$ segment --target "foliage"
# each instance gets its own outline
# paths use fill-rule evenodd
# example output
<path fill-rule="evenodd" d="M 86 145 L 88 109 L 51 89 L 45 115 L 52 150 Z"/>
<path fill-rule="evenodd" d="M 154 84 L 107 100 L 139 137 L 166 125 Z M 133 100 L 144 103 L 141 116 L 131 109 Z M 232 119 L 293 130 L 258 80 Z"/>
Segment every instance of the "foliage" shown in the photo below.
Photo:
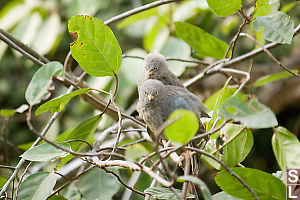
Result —
<path fill-rule="evenodd" d="M 132 6 L 131 2 L 96 0 L 44 1 L 40 0 L 26 1 L 4 1 L 0 14 L 0 27 L 13 34 L 2 33 L 12 42 L 0 43 L 0 58 L 13 69 L 0 69 L 4 72 L 15 71 L 14 64 L 27 71 L 18 75 L 17 83 L 7 84 L 6 79 L 11 79 L 8 74 L 4 81 L 0 80 L 0 91 L 14 92 L 8 103 L 1 105 L 0 114 L 3 119 L 1 142 L 1 167 L 18 163 L 9 173 L 1 169 L 0 185 L 8 196 L 14 195 L 19 199 L 142 199 L 146 196 L 159 199 L 193 198 L 197 195 L 205 199 L 254 199 L 255 194 L 260 199 L 284 199 L 286 194 L 285 183 L 281 180 L 286 168 L 299 167 L 300 141 L 290 127 L 285 127 L 269 105 L 265 105 L 263 99 L 257 97 L 261 89 L 279 81 L 299 78 L 287 71 L 275 72 L 268 71 L 264 77 L 258 78 L 237 63 L 251 58 L 249 54 L 259 43 L 274 42 L 291 46 L 298 43 L 293 37 L 299 32 L 294 30 L 297 20 L 294 13 L 298 5 L 294 3 L 283 3 L 279 1 L 259 0 L 252 2 L 237 0 L 207 0 L 207 4 L 203 1 L 193 0 L 170 2 L 154 1 L 146 7 Z M 208 95 L 205 104 L 209 109 L 211 118 L 200 119 L 208 132 L 204 136 L 198 135 L 199 124 L 195 113 L 185 110 L 175 110 L 161 128 L 165 136 L 156 141 L 150 140 L 144 123 L 138 120 L 134 110 L 137 83 L 142 72 L 143 58 L 149 51 L 157 51 L 166 56 L 170 70 L 176 75 L 189 80 L 184 84 L 201 91 L 195 83 L 219 73 L 229 76 Z M 275 154 L 272 158 L 278 162 L 269 170 L 249 162 L 261 143 L 272 145 L 268 150 Z M 259 134 L 273 130 L 272 139 L 263 141 L 254 139 Z M 255 36 L 255 40 L 240 40 L 239 32 Z M 212 179 L 214 173 L 218 174 L 213 179 L 222 191 L 217 193 L 212 183 L 206 180 Z M 20 153 L 10 151 L 15 145 L 26 152 Z M 25 179 L 14 179 L 19 170 L 25 175 Z M 17 46 L 23 51 L 7 51 L 8 47 Z M 38 64 L 40 68 L 24 59 L 21 54 Z M 5 85 L 19 85 L 15 92 Z M 281 168 L 275 175 L 266 172 Z M 146 4 L 150 1 L 133 1 L 138 4 Z M 33 142 L 32 132 L 40 137 Z M 91 91 L 100 91 L 107 96 L 98 95 Z M 283 66 L 280 56 L 275 62 Z M 25 160 L 33 162 L 27 169 Z M 21 184 L 10 184 L 13 179 Z M 265 53 L 264 62 L 270 62 Z M 49 62 L 44 56 L 56 61 Z M 253 70 L 258 62 L 254 59 Z M 22 91 L 19 99 L 17 89 Z M 14 125 L 21 120 L 23 125 Z M 62 86 L 69 87 L 68 93 Z M 70 55 L 67 46 L 70 41 Z M 55 97 L 48 100 L 52 93 Z M 296 74 L 300 70 L 291 70 Z M 188 190 L 191 184 L 194 190 Z M 126 13 L 131 7 L 135 9 Z M 117 21 L 117 26 L 111 26 Z M 247 76 L 242 80 L 241 75 Z"/>

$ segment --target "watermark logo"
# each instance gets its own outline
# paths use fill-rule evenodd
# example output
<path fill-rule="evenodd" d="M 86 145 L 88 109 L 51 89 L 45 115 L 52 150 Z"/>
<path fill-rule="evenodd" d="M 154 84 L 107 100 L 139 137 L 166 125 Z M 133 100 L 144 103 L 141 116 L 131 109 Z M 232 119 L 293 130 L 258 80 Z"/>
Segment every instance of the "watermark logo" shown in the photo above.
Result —
<path fill-rule="evenodd" d="M 300 168 L 287 168 L 287 199 L 290 200 L 300 200 Z"/>

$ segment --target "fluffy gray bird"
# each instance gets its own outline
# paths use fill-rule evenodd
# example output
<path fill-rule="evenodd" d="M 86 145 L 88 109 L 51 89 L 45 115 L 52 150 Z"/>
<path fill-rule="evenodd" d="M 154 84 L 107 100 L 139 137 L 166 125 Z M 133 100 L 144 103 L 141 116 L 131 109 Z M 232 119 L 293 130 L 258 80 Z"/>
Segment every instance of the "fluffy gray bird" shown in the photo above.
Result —
<path fill-rule="evenodd" d="M 208 110 L 204 104 L 200 101 L 198 99 L 194 94 L 183 88 L 171 85 L 165 85 L 160 81 L 153 79 L 149 79 L 144 81 L 140 88 L 139 93 L 139 98 L 137 106 L 137 110 L 142 118 L 143 118 L 147 125 L 154 134 L 157 135 L 157 130 L 167 119 L 171 113 L 177 109 L 184 109 L 189 110 L 195 113 L 199 120 L 199 132 L 201 133 L 205 131 L 203 126 L 200 120 L 200 117 L 211 117 L 204 111 Z"/>
<path fill-rule="evenodd" d="M 172 73 L 168 68 L 165 57 L 162 55 L 158 53 L 149 53 L 144 59 L 145 63 L 143 75 L 142 76 L 138 84 L 140 88 L 141 86 L 145 80 L 151 79 L 155 79 L 160 81 L 165 85 L 172 85 L 177 86 L 182 88 L 186 88 L 185 87 L 180 81 L 175 74 Z"/>

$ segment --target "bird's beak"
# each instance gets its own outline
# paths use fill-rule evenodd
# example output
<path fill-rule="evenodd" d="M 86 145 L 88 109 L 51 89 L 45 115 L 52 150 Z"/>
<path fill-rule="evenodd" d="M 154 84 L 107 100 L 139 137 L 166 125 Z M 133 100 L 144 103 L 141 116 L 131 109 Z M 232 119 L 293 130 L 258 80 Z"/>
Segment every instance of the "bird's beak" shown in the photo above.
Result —
<path fill-rule="evenodd" d="M 155 96 L 154 96 L 150 94 L 149 95 L 148 93 L 147 98 L 149 102 L 154 99 Z"/>
<path fill-rule="evenodd" d="M 147 70 L 146 75 L 146 79 L 149 79 L 150 77 L 153 73 L 153 71 L 149 70 Z"/>

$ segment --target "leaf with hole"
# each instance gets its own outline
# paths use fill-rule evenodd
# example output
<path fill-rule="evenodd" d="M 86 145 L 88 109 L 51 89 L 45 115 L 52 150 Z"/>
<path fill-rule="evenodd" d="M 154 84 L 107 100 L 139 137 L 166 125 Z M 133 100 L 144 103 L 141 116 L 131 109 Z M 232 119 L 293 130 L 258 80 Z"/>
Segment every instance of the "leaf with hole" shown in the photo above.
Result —
<path fill-rule="evenodd" d="M 18 199 L 21 200 L 46 200 L 52 191 L 56 183 L 56 177 L 54 173 L 44 172 L 38 172 L 36 173 L 31 175 L 26 178 L 21 184 L 18 193 Z"/>
<path fill-rule="evenodd" d="M 280 126 L 276 128 L 272 138 L 272 143 L 273 151 L 275 155 L 277 161 L 280 167 L 283 171 L 286 171 L 286 168 L 295 168 L 300 166 L 300 159 L 299 161 L 300 155 L 300 143 L 296 135 L 295 135 L 286 129 L 286 128 Z"/>
<path fill-rule="evenodd" d="M 83 88 L 70 93 L 53 99 L 47 102 L 42 105 L 36 110 L 35 115 L 37 116 L 47 111 L 49 111 L 52 113 L 57 112 L 61 112 L 64 108 L 67 103 L 74 97 L 81 94 L 89 92 L 91 90 L 88 88 Z"/>
<path fill-rule="evenodd" d="M 247 168 L 235 167 L 231 169 L 254 191 L 260 200 L 282 200 L 286 198 L 286 187 L 284 183 L 279 179 L 272 175 L 262 171 L 255 169 Z M 251 192 L 226 170 L 222 170 L 215 176 L 215 180 L 221 189 L 230 195 L 242 199 L 255 199 Z"/>
<path fill-rule="evenodd" d="M 278 123 L 275 115 L 271 110 L 271 109 L 264 105 L 259 102 L 254 98 L 250 99 L 250 101 L 246 101 L 244 97 L 237 96 L 235 95 L 225 100 L 221 106 L 219 112 L 220 115 L 227 119 L 232 119 L 236 121 L 239 121 L 247 127 L 250 128 L 268 128 L 273 127 L 278 125 Z"/>
<path fill-rule="evenodd" d="M 165 135 L 170 141 L 182 144 L 185 144 L 189 142 L 195 135 L 199 128 L 199 123 L 196 114 L 190 111 L 181 109 L 178 109 L 171 113 L 166 123 L 171 123 L 165 129 Z"/>
<path fill-rule="evenodd" d="M 228 45 L 223 41 L 206 32 L 202 29 L 201 28 L 191 24 L 184 22 L 176 22 L 175 24 L 175 28 L 177 36 L 184 40 L 187 43 L 195 50 L 195 54 L 200 57 L 213 57 L 218 59 L 222 59 L 223 58 L 228 47 Z"/>
<path fill-rule="evenodd" d="M 65 151 L 55 147 L 52 145 L 48 143 L 44 143 L 42 144 L 31 148 L 22 154 L 21 157 L 22 157 L 27 160 L 33 161 L 44 162 L 48 162 L 54 159 L 63 157 L 67 155 L 68 153 Z M 69 145 L 59 143 L 55 142 L 58 145 L 64 148 L 69 149 Z"/>
<path fill-rule="evenodd" d="M 54 61 L 48 63 L 44 65 L 36 71 L 29 84 L 27 88 L 25 93 L 25 97 L 27 101 L 30 105 L 34 105 L 40 103 L 40 101 L 47 97 L 49 94 L 49 90 L 52 89 L 52 77 L 55 76 L 64 76 L 64 70 L 62 64 L 58 62 Z"/>
<path fill-rule="evenodd" d="M 118 72 L 122 62 L 122 52 L 117 40 L 109 27 L 105 25 L 102 21 L 96 18 L 88 16 L 78 15 L 71 18 L 68 23 L 68 29 L 70 34 L 74 37 L 75 41 L 70 45 L 70 49 L 73 57 L 85 71 L 89 74 L 93 76 L 101 77 L 106 76 L 114 76 L 114 74 L 118 74 Z"/>
<path fill-rule="evenodd" d="M 283 13 L 279 11 L 274 12 L 276 13 L 270 15 L 257 17 L 253 23 L 252 26 L 255 31 L 260 31 L 260 27 L 264 27 L 264 35 L 265 39 L 272 42 L 276 42 L 284 44 L 290 44 L 292 40 L 294 32 L 294 23 L 287 14 Z"/>

